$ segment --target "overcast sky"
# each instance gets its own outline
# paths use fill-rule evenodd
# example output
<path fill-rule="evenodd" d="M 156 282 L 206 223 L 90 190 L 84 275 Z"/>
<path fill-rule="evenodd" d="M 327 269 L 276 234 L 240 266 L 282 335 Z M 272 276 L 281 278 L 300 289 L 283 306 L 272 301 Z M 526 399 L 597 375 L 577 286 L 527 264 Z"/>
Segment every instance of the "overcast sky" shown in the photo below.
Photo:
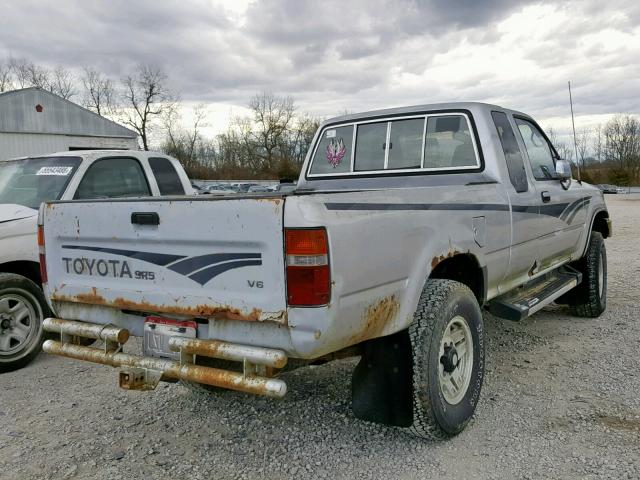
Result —
<path fill-rule="evenodd" d="M 445 101 L 475 100 L 495 103 L 531 113 L 545 125 L 564 130 L 569 127 L 567 80 L 572 82 L 578 126 L 590 126 L 615 112 L 640 113 L 640 1 L 634 0 L 532 2 L 511 0 L 351 1 L 318 0 L 222 1 L 112 0 L 108 2 L 0 0 L 0 57 L 26 57 L 38 63 L 75 69 L 89 64 L 118 79 L 139 62 L 162 65 L 184 101 L 211 103 L 213 125 L 219 128 L 230 111 L 236 112 L 256 93 L 264 90 L 293 96 L 300 110 L 328 117 L 342 112 Z"/>

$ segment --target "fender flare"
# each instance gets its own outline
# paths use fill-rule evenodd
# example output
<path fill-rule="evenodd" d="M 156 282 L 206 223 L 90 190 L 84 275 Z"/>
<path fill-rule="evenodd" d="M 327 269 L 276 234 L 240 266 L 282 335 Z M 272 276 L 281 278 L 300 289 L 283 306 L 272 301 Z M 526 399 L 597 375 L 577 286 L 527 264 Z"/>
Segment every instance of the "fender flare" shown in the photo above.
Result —
<path fill-rule="evenodd" d="M 607 216 L 608 219 L 609 217 L 608 210 L 605 208 L 599 208 L 595 210 L 594 211 L 590 221 L 588 230 L 587 231 L 588 235 L 586 239 L 585 245 L 583 248 L 580 258 L 584 257 L 586 253 L 589 244 L 589 240 L 588 239 L 590 235 L 593 230 L 593 226 L 595 221 L 596 216 L 600 213 L 604 211 Z"/>

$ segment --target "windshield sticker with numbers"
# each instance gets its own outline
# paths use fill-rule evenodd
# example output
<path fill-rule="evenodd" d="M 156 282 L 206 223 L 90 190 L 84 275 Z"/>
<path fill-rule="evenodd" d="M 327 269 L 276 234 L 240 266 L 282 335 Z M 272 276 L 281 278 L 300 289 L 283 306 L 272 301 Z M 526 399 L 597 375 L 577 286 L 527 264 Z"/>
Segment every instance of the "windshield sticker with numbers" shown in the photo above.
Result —
<path fill-rule="evenodd" d="M 73 169 L 73 167 L 65 166 L 45 166 L 40 168 L 36 174 L 40 176 L 42 175 L 65 176 L 69 175 Z"/>

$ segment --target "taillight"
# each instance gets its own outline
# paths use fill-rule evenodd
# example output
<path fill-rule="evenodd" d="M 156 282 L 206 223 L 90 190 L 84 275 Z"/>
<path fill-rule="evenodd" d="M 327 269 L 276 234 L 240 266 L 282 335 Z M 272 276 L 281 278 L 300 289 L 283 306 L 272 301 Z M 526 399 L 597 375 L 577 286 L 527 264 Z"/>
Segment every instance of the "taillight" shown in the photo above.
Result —
<path fill-rule="evenodd" d="M 288 304 L 292 306 L 317 306 L 329 304 L 330 299 L 330 270 L 328 256 L 328 243 L 326 230 L 322 228 L 305 229 L 287 228 L 285 232 L 285 242 Z"/>
<path fill-rule="evenodd" d="M 46 267 L 45 241 L 44 236 L 44 229 L 43 225 L 38 225 L 37 236 L 37 240 L 39 251 L 39 261 L 41 280 L 43 284 L 48 282 L 48 279 Z"/>

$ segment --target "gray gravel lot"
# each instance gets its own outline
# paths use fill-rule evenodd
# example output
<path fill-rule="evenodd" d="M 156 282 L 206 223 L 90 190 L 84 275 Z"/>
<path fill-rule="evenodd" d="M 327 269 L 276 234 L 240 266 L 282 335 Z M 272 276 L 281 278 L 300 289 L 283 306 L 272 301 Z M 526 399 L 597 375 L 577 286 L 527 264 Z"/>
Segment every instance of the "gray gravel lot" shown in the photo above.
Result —
<path fill-rule="evenodd" d="M 79 478 L 86 479 L 191 478 L 301 478 L 399 478 L 526 479 L 585 478 L 640 479 L 640 373 L 640 195 L 606 197 L 614 223 L 614 237 L 606 242 L 609 258 L 609 308 L 599 319 L 572 318 L 563 307 L 551 306 L 519 325 L 486 316 L 488 373 L 475 419 L 461 435 L 447 442 L 433 443 L 416 440 L 404 432 L 355 420 L 350 409 L 350 376 L 356 361 L 348 360 L 317 367 L 307 367 L 285 375 L 290 394 L 279 401 L 230 392 L 214 395 L 194 393 L 179 384 L 163 384 L 153 393 L 119 391 L 115 369 L 42 355 L 26 369 L 0 376 L 0 479 Z"/>

